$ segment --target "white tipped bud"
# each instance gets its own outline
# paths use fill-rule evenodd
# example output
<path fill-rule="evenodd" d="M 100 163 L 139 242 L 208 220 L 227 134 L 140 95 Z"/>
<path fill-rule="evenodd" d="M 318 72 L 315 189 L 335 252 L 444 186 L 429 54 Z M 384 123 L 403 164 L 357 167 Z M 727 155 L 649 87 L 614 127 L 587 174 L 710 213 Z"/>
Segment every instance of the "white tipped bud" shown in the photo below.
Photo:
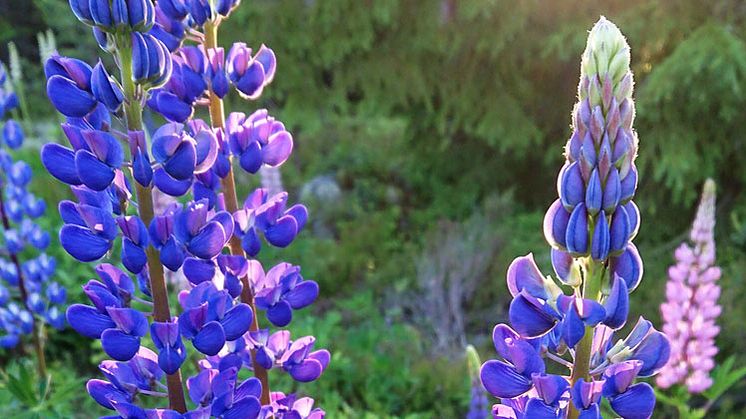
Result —
<path fill-rule="evenodd" d="M 592 76 L 597 74 L 602 79 L 609 75 L 615 84 L 619 82 L 625 74 L 629 71 L 630 57 L 630 49 L 625 38 L 616 25 L 602 16 L 590 31 L 583 57 L 581 67 L 581 71 L 583 75 Z"/>

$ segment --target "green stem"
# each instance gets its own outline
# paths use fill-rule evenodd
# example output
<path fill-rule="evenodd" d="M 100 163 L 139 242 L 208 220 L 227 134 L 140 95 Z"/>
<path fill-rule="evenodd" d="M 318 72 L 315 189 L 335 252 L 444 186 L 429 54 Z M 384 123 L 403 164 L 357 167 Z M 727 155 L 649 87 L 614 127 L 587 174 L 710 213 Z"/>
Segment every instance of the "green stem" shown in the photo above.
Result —
<path fill-rule="evenodd" d="M 43 338 L 44 328 L 37 319 L 34 319 L 33 326 L 32 338 L 37 360 L 37 370 L 41 380 L 46 380 L 47 372 L 44 350 L 44 342 Z M 33 316 L 33 312 L 28 305 L 28 294 L 25 285 L 25 281 L 19 258 L 14 254 L 10 254 L 9 257 L 14 265 L 18 276 L 18 286 L 22 302 L 24 306 Z M 2 182 L 0 182 L 0 218 L 2 221 L 3 230 L 6 231 L 11 228 L 10 222 L 4 209 L 5 208 L 2 187 Z"/>
<path fill-rule="evenodd" d="M 232 164 L 226 178 L 221 179 L 221 186 L 223 191 L 226 210 L 233 214 L 238 210 L 238 203 Z M 209 109 L 212 128 L 224 128 L 225 122 L 224 102 L 210 89 L 209 94 L 210 101 Z M 254 376 L 262 383 L 261 403 L 265 405 L 270 403 L 270 389 L 268 375 L 268 371 L 256 362 L 256 351 L 252 349 L 251 354 Z M 247 275 L 241 278 L 242 286 L 241 301 L 249 305 L 254 313 L 250 327 L 251 332 L 259 330 L 258 317 L 253 290 Z M 205 39 L 205 48 L 209 50 L 218 47 L 218 24 L 209 21 L 204 25 Z M 241 245 L 241 240 L 234 234 L 230 239 L 229 244 L 230 254 L 247 257 Z"/>
<path fill-rule="evenodd" d="M 133 79 L 132 60 L 131 52 L 132 48 L 129 36 L 125 35 L 118 39 L 119 62 L 121 67 L 121 77 L 125 98 L 124 108 L 126 117 L 127 129 L 131 131 L 143 131 L 141 98 Z M 154 306 L 154 320 L 158 322 L 171 322 L 171 317 L 168 295 L 163 268 L 160 262 L 157 250 L 151 245 L 146 250 L 150 280 L 150 288 Z M 169 408 L 184 414 L 187 410 L 180 369 L 173 374 L 167 375 L 167 381 Z M 136 192 L 138 203 L 138 212 L 141 219 L 147 227 L 154 217 L 154 207 L 152 195 L 152 187 L 145 187 L 134 181 L 136 188 Z"/>
<path fill-rule="evenodd" d="M 590 380 L 590 364 L 592 353 L 593 332 L 595 328 L 587 326 L 583 337 L 576 349 L 571 378 L 571 388 L 581 378 L 587 381 Z M 583 286 L 583 298 L 599 301 L 601 290 L 602 280 L 604 273 L 604 267 L 602 263 L 594 261 L 589 257 L 586 260 L 586 275 Z M 580 412 L 571 401 L 569 408 L 568 419 L 577 419 Z"/>

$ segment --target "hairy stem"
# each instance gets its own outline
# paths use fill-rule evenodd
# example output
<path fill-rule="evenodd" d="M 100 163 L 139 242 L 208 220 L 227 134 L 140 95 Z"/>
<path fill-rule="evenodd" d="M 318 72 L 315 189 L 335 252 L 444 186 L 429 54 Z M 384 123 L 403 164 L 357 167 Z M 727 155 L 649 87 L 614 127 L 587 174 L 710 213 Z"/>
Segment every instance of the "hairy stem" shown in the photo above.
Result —
<path fill-rule="evenodd" d="M 590 362 L 592 354 L 593 327 L 586 326 L 584 335 L 577 347 L 571 375 L 571 386 L 574 386 L 577 381 L 581 378 L 587 381 L 590 379 Z M 604 270 L 604 266 L 599 262 L 593 261 L 589 256 L 586 260 L 586 275 L 583 286 L 583 298 L 598 301 L 600 296 L 601 287 Z M 569 407 L 568 419 L 578 419 L 580 411 L 570 402 Z"/>
<path fill-rule="evenodd" d="M 44 327 L 41 322 L 34 319 L 33 326 L 32 338 L 37 360 L 37 371 L 41 380 L 46 380 L 47 372 L 44 348 Z M 33 316 L 33 312 L 28 305 L 28 294 L 25 285 L 25 281 L 20 262 L 16 254 L 8 254 L 16 269 L 18 280 L 18 286 L 23 304 Z M 4 231 L 11 229 L 10 222 L 4 209 L 4 200 L 2 188 L 2 183 L 0 180 L 0 217 L 2 220 L 2 224 Z"/>
<path fill-rule="evenodd" d="M 141 99 L 132 77 L 131 39 L 127 36 L 123 36 L 118 43 L 119 53 L 119 61 L 121 68 L 121 82 L 123 86 L 125 101 L 124 107 L 127 127 L 129 131 L 139 131 L 143 129 Z M 165 279 L 163 269 L 159 259 L 157 250 L 150 244 L 146 250 L 151 293 L 154 306 L 154 320 L 160 322 L 171 322 L 171 316 Z M 181 413 L 187 412 L 180 369 L 173 374 L 167 375 L 167 382 L 169 407 Z M 152 195 L 152 187 L 145 187 L 135 181 L 139 216 L 147 227 L 154 217 L 154 207 Z"/>
<path fill-rule="evenodd" d="M 220 181 L 227 211 L 233 214 L 238 210 L 238 203 L 232 164 L 228 175 Z M 212 128 L 224 128 L 225 122 L 224 103 L 210 88 L 209 96 L 210 100 L 209 110 Z M 253 289 L 247 276 L 242 276 L 241 280 L 243 287 L 241 294 L 241 301 L 247 304 L 251 307 L 253 314 L 250 330 L 255 331 L 259 330 L 258 313 L 255 305 Z M 268 371 L 256 362 L 256 352 L 253 348 L 251 352 L 252 364 L 255 377 L 261 381 L 262 387 L 261 401 L 263 405 L 270 403 L 270 389 L 268 375 Z M 205 37 L 205 49 L 218 48 L 218 25 L 209 21 L 204 25 Z M 230 239 L 229 244 L 230 254 L 247 257 L 241 245 L 241 240 L 234 234 Z"/>

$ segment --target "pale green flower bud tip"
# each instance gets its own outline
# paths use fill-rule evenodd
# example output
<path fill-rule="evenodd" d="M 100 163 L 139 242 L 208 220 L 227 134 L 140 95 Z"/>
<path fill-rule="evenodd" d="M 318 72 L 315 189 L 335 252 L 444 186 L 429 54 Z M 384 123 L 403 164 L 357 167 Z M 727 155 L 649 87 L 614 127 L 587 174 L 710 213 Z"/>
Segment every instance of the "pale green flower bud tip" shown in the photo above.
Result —
<path fill-rule="evenodd" d="M 630 48 L 624 36 L 616 25 L 602 16 L 590 31 L 582 60 L 581 70 L 584 75 L 591 77 L 597 75 L 602 79 L 608 74 L 615 84 L 620 81 L 625 74 L 630 70 L 629 66 L 630 62 Z"/>
<path fill-rule="evenodd" d="M 703 190 L 703 195 L 706 196 L 714 196 L 716 192 L 716 184 L 713 179 L 709 178 L 705 180 L 705 182 Z"/>
<path fill-rule="evenodd" d="M 480 358 L 474 346 L 468 344 L 465 350 L 468 367 L 469 372 L 471 377 L 478 377 L 481 364 Z"/>

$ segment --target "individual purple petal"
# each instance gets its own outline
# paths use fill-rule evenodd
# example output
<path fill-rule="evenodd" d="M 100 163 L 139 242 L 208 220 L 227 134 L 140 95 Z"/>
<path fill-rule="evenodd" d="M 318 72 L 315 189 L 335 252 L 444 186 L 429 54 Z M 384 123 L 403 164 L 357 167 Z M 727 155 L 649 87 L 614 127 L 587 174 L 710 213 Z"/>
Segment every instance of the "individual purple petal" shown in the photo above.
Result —
<path fill-rule="evenodd" d="M 612 216 L 609 236 L 609 250 L 611 254 L 619 254 L 625 249 L 628 242 L 629 242 L 630 230 L 630 224 L 627 212 L 624 206 L 618 207 Z"/>
<path fill-rule="evenodd" d="M 570 216 L 570 212 L 566 211 L 561 201 L 557 198 L 546 212 L 543 224 L 544 236 L 548 243 L 554 248 L 559 248 L 564 249 L 566 245 L 565 237 Z"/>
<path fill-rule="evenodd" d="M 654 374 L 665 365 L 669 358 L 671 349 L 669 341 L 663 333 L 657 331 L 653 331 L 647 335 L 637 347 L 633 349 L 633 354 L 629 359 L 636 359 L 643 362 L 643 366 L 639 372 L 639 376 L 644 377 L 650 376 Z"/>
<path fill-rule="evenodd" d="M 613 281 L 612 287 L 604 303 L 604 307 L 606 312 L 606 317 L 603 322 L 606 325 L 614 329 L 618 329 L 624 326 L 629 313 L 629 299 L 627 286 L 625 281 L 618 276 L 615 275 Z"/>
<path fill-rule="evenodd" d="M 283 327 L 289 324 L 292 319 L 292 309 L 289 303 L 285 301 L 281 301 L 273 306 L 269 307 L 266 314 L 269 321 L 274 325 L 279 327 Z"/>
<path fill-rule="evenodd" d="M 140 338 L 116 329 L 106 329 L 101 335 L 101 340 L 102 346 L 106 354 L 119 361 L 128 361 L 137 353 L 140 347 Z"/>
<path fill-rule="evenodd" d="M 629 219 L 630 231 L 628 240 L 633 240 L 636 236 L 638 232 L 639 228 L 640 213 L 638 208 L 633 201 L 629 201 L 628 203 L 623 206 Z"/>
<path fill-rule="evenodd" d="M 643 365 L 642 361 L 636 360 L 630 360 L 618 363 L 609 366 L 604 372 L 604 377 L 605 381 L 603 391 L 604 396 L 609 397 L 613 397 L 621 393 L 624 393 L 633 383 Z"/>
<path fill-rule="evenodd" d="M 569 389 L 569 384 L 566 378 L 558 375 L 534 374 L 532 376 L 532 381 L 537 392 L 545 404 L 550 405 L 556 405 L 564 394 Z"/>
<path fill-rule="evenodd" d="M 122 263 L 129 271 L 135 274 L 141 272 L 147 263 L 147 256 L 144 249 L 133 242 L 128 238 L 123 238 L 122 251 Z"/>
<path fill-rule="evenodd" d="M 254 377 L 250 377 L 244 381 L 236 388 L 235 393 L 235 398 L 239 400 L 245 397 L 252 397 L 259 398 L 261 394 L 262 386 L 260 380 Z"/>
<path fill-rule="evenodd" d="M 196 285 L 207 281 L 211 281 L 215 276 L 216 267 L 214 262 L 209 260 L 203 260 L 189 257 L 184 260 L 184 274 L 191 283 Z"/>
<path fill-rule="evenodd" d="M 564 167 L 560 173 L 559 194 L 562 203 L 568 212 L 572 211 L 579 203 L 583 202 L 585 194 L 585 184 L 582 177 L 579 163 L 575 162 Z"/>
<path fill-rule="evenodd" d="M 302 282 L 284 296 L 284 298 L 294 310 L 301 309 L 313 303 L 319 294 L 319 287 L 316 282 L 308 280 Z"/>
<path fill-rule="evenodd" d="M 65 116 L 82 118 L 92 111 L 98 102 L 96 100 L 91 93 L 80 89 L 74 81 L 59 75 L 54 75 L 47 80 L 47 96 L 57 110 Z"/>
<path fill-rule="evenodd" d="M 265 73 L 264 84 L 272 82 L 276 69 L 276 57 L 273 51 L 269 48 L 262 44 L 259 50 L 254 57 L 255 60 L 260 62 Z"/>
<path fill-rule="evenodd" d="M 245 233 L 241 239 L 242 248 L 247 254 L 249 256 L 253 257 L 257 255 L 261 249 L 261 242 L 257 234 L 255 229 L 251 228 Z"/>
<path fill-rule="evenodd" d="M 147 333 L 148 323 L 144 315 L 140 311 L 130 308 L 121 308 L 108 306 L 106 310 L 109 315 L 119 329 L 129 334 L 137 336 L 143 336 Z"/>
<path fill-rule="evenodd" d="M 591 257 L 596 261 L 605 261 L 608 257 L 610 245 L 610 235 L 608 221 L 607 223 L 605 212 L 602 210 L 597 218 L 593 233 L 593 238 L 591 242 Z"/>
<path fill-rule="evenodd" d="M 571 214 L 569 220 L 565 238 L 567 250 L 574 255 L 585 255 L 588 251 L 588 243 L 589 239 L 588 230 L 588 216 L 584 204 L 580 203 L 575 208 Z"/>
<path fill-rule="evenodd" d="M 75 155 L 75 166 L 80 179 L 83 184 L 96 191 L 102 191 L 109 187 L 114 179 L 115 173 L 113 169 L 100 160 L 92 153 L 86 150 L 78 150 Z"/>
<path fill-rule="evenodd" d="M 268 144 L 261 149 L 262 159 L 264 163 L 271 167 L 275 167 L 281 165 L 287 160 L 291 153 L 293 148 L 293 140 L 291 134 L 286 131 L 280 131 L 270 137 Z"/>
<path fill-rule="evenodd" d="M 330 361 L 331 355 L 327 350 L 323 349 L 319 350 L 313 352 L 308 355 L 308 358 L 317 360 L 321 365 L 324 371 L 328 366 Z"/>
<path fill-rule="evenodd" d="M 227 239 L 223 226 L 217 221 L 212 221 L 205 226 L 187 245 L 189 252 L 202 259 L 211 259 L 218 255 L 225 244 Z"/>
<path fill-rule="evenodd" d="M 72 150 L 55 143 L 48 143 L 43 146 L 41 152 L 41 159 L 42 163 L 52 176 L 65 183 L 72 185 L 79 185 L 82 183 L 75 167 L 75 155 Z"/>
<path fill-rule="evenodd" d="M 556 274 L 562 282 L 566 284 L 570 282 L 574 278 L 571 278 L 572 272 L 572 265 L 574 261 L 573 257 L 569 253 L 553 248 L 551 251 L 551 257 L 552 265 Z"/>
<path fill-rule="evenodd" d="M 166 162 L 163 167 L 166 172 L 172 177 L 177 180 L 188 180 L 192 178 L 195 170 L 197 160 L 195 144 L 190 141 L 182 141 L 174 152 Z"/>
<path fill-rule="evenodd" d="M 283 248 L 290 244 L 298 233 L 298 227 L 295 218 L 289 215 L 280 217 L 277 221 L 277 223 L 269 227 L 265 231 L 265 236 L 268 242 L 274 246 Z"/>
<path fill-rule="evenodd" d="M 235 340 L 239 338 L 248 331 L 250 325 L 253 317 L 253 314 L 250 307 L 246 304 L 241 303 L 236 305 L 227 311 L 226 311 L 225 315 L 220 321 L 225 333 L 225 339 L 231 341 Z"/>
<path fill-rule="evenodd" d="M 625 392 L 611 399 L 610 403 L 613 410 L 622 417 L 626 419 L 646 419 L 651 417 L 655 406 L 655 394 L 653 389 L 648 383 L 639 383 L 632 386 Z"/>
<path fill-rule="evenodd" d="M 526 418 L 539 419 L 556 419 L 560 417 L 558 413 L 558 407 L 545 404 L 542 400 L 538 399 L 530 399 L 526 405 L 526 408 L 524 413 Z M 496 417 L 500 418 L 503 416 L 497 416 Z M 508 416 L 514 418 L 516 416 Z M 513 414 L 516 412 L 512 412 Z"/>
<path fill-rule="evenodd" d="M 557 322 L 557 318 L 552 313 L 553 309 L 547 305 L 547 303 L 532 296 L 525 291 L 523 291 L 512 300 L 509 309 L 509 316 L 511 325 L 521 336 L 532 338 L 543 335 L 552 329 Z"/>
<path fill-rule="evenodd" d="M 603 201 L 602 206 L 605 211 L 609 214 L 613 213 L 620 201 L 621 195 L 621 184 L 618 171 L 615 167 L 612 167 L 606 180 L 603 192 Z"/>
<path fill-rule="evenodd" d="M 80 304 L 73 304 L 66 310 L 66 317 L 67 321 L 74 330 L 84 336 L 93 339 L 100 339 L 104 330 L 116 327 L 115 323 L 106 315 L 100 312 L 93 307 Z"/>
<path fill-rule="evenodd" d="M 87 382 L 86 387 L 87 391 L 98 404 L 108 409 L 114 410 L 112 403 L 112 401 L 117 402 L 127 402 L 131 401 L 131 396 L 117 388 L 112 384 L 106 381 L 97 379 L 92 379 Z"/>
<path fill-rule="evenodd" d="M 237 402 L 221 416 L 224 419 L 254 419 L 258 418 L 262 407 L 257 397 L 245 397 Z"/>
<path fill-rule="evenodd" d="M 544 278 L 534 260 L 533 254 L 529 253 L 528 255 L 515 258 L 508 268 L 507 275 L 507 282 L 508 288 L 512 296 L 517 296 L 521 291 L 526 290 L 529 294 L 538 298 L 547 299 L 548 295 L 544 285 Z"/>
<path fill-rule="evenodd" d="M 504 398 L 514 398 L 528 391 L 532 386 L 532 382 L 526 377 L 518 373 L 514 367 L 504 362 L 495 360 L 490 360 L 483 364 L 480 371 L 480 378 L 483 385 L 487 391 L 495 397 Z"/>
<path fill-rule="evenodd" d="M 185 260 L 186 253 L 182 246 L 171 236 L 160 249 L 160 260 L 168 269 L 175 272 L 181 267 Z M 208 276 L 212 279 L 212 274 Z"/>
<path fill-rule="evenodd" d="M 204 327 L 200 330 L 192 341 L 195 348 L 205 355 L 216 355 L 223 347 L 226 339 L 223 327 L 216 321 L 205 323 Z"/>
<path fill-rule="evenodd" d="M 90 262 L 101 258 L 110 250 L 112 243 L 104 238 L 96 234 L 87 228 L 76 225 L 67 224 L 60 229 L 59 238 L 64 249 L 72 256 L 78 260 L 84 262 Z"/>
<path fill-rule="evenodd" d="M 622 176 L 620 172 L 620 177 L 622 177 L 620 188 L 620 202 L 625 203 L 631 199 L 634 195 L 637 185 L 638 177 L 637 173 L 637 169 L 633 166 L 632 168 L 626 176 Z"/>
<path fill-rule="evenodd" d="M 308 217 L 308 209 L 304 205 L 300 204 L 296 204 L 289 208 L 286 212 L 286 214 L 292 216 L 296 221 L 297 225 L 297 229 L 299 232 L 305 227 Z"/>
<path fill-rule="evenodd" d="M 158 189 L 171 196 L 178 197 L 184 195 L 192 185 L 192 179 L 184 180 L 178 180 L 173 178 L 162 168 L 155 169 L 153 180 Z"/>
<path fill-rule="evenodd" d="M 597 169 L 594 169 L 589 180 L 585 196 L 585 202 L 588 213 L 595 217 L 602 205 L 602 196 L 603 192 L 600 177 Z"/>
<path fill-rule="evenodd" d="M 314 359 L 306 359 L 298 364 L 293 365 L 288 371 L 288 372 L 294 380 L 301 382 L 310 382 L 316 380 L 320 376 L 323 371 L 321 363 Z"/>
<path fill-rule="evenodd" d="M 629 292 L 632 292 L 639 284 L 642 278 L 643 272 L 643 265 L 638 251 L 635 245 L 630 243 L 622 254 L 616 257 L 611 258 L 610 265 L 610 271 L 625 280 Z"/>
<path fill-rule="evenodd" d="M 262 156 L 261 147 L 257 141 L 252 141 L 241 153 L 239 157 L 239 164 L 246 172 L 254 174 L 260 169 L 263 162 Z"/>
<path fill-rule="evenodd" d="M 263 89 L 265 77 L 265 73 L 260 62 L 254 60 L 249 66 L 244 74 L 236 81 L 234 81 L 234 85 L 243 98 L 251 100 L 257 99 L 261 94 Z"/>

